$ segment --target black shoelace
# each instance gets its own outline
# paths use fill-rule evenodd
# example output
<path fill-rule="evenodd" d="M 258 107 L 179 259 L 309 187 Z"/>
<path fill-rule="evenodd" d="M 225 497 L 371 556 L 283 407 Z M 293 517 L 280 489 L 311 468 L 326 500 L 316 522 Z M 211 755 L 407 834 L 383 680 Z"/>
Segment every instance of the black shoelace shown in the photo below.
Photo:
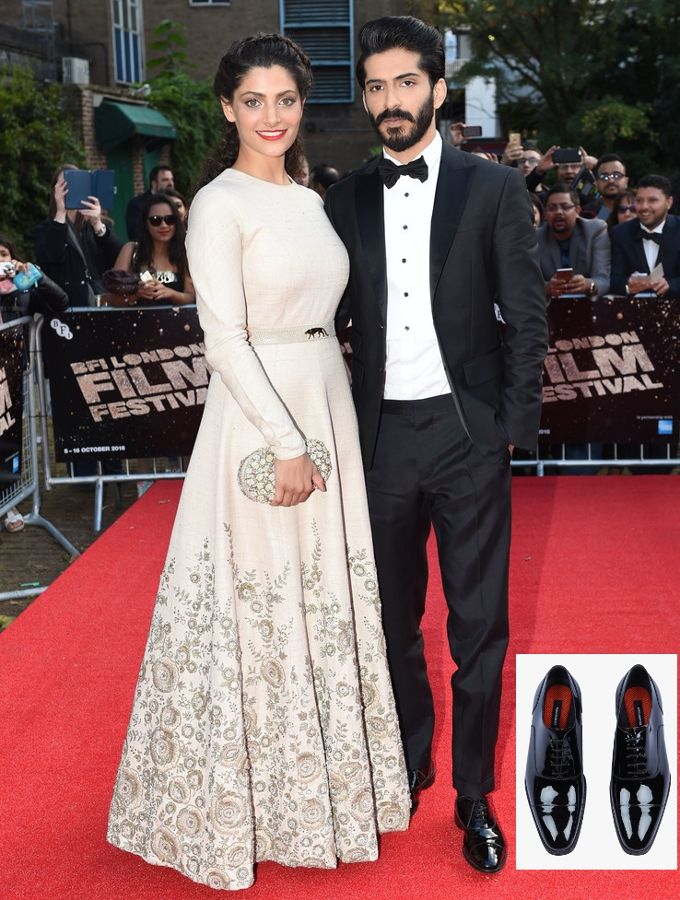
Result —
<path fill-rule="evenodd" d="M 632 728 L 625 731 L 626 753 L 626 766 L 628 775 L 635 777 L 644 776 L 647 772 L 646 747 L 646 728 Z"/>
<path fill-rule="evenodd" d="M 554 777 L 562 777 L 570 773 L 573 769 L 573 757 L 570 743 L 566 737 L 559 737 L 551 735 L 549 750 L 549 764 Z"/>
<path fill-rule="evenodd" d="M 474 801 L 471 813 L 470 822 L 471 826 L 477 829 L 481 829 L 488 826 L 489 815 L 486 803 L 480 799 Z"/>

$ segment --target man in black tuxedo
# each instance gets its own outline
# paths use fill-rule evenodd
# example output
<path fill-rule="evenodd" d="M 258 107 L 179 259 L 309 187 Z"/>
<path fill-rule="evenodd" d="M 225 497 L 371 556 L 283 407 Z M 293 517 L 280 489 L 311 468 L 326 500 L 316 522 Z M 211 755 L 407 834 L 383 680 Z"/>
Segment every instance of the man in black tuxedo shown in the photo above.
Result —
<path fill-rule="evenodd" d="M 350 280 L 338 314 L 339 328 L 352 319 L 353 391 L 359 422 L 388 652 L 414 801 L 434 777 L 431 757 L 434 711 L 426 670 L 421 629 L 427 582 L 426 542 L 432 523 L 437 537 L 443 585 L 449 609 L 448 630 L 451 652 L 458 668 L 454 678 L 454 785 L 457 790 L 456 823 L 465 830 L 463 851 L 468 862 L 485 873 L 499 871 L 506 858 L 505 843 L 487 794 L 494 786 L 494 756 L 499 716 L 502 667 L 508 639 L 507 587 L 510 522 L 510 457 L 513 446 L 534 448 L 540 416 L 542 363 L 547 347 L 545 300 L 529 201 L 523 177 L 514 169 L 491 163 L 443 144 L 435 126 L 435 113 L 446 97 L 442 40 L 437 30 L 412 17 L 383 17 L 362 27 L 357 73 L 368 115 L 384 146 L 384 154 L 329 189 L 326 199 L 327 212 L 350 255 Z M 496 301 L 505 321 L 503 332 L 495 313 Z"/>
<path fill-rule="evenodd" d="M 633 294 L 652 291 L 661 297 L 680 298 L 680 217 L 669 213 L 673 203 L 672 187 L 669 179 L 659 175 L 648 175 L 639 180 L 636 195 L 637 219 L 616 226 L 613 230 L 611 240 L 611 292 L 617 294 Z M 658 264 L 663 264 L 664 276 L 650 280 L 649 276 Z"/>

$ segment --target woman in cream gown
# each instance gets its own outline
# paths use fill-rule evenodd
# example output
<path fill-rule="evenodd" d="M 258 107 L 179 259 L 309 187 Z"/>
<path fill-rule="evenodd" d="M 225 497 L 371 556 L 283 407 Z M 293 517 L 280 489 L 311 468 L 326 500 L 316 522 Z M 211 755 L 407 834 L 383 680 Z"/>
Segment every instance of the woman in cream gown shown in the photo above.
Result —
<path fill-rule="evenodd" d="M 223 58 L 214 84 L 229 123 L 216 177 L 197 193 L 191 208 L 187 250 L 212 377 L 161 580 L 110 812 L 108 839 L 117 846 L 217 888 L 236 889 L 251 885 L 255 861 L 272 860 L 288 866 L 334 867 L 337 863 L 376 859 L 379 833 L 408 827 L 410 801 L 397 717 L 389 678 L 355 414 L 333 320 L 349 271 L 344 248 L 329 224 L 318 195 L 290 180 L 284 167 L 297 159 L 296 134 L 311 79 L 308 59 L 288 38 L 270 35 L 240 41 Z M 241 459 L 264 445 L 275 454 L 277 494 L 273 505 L 252 501 L 241 492 L 237 477 Z M 325 484 L 305 450 L 305 439 L 321 440 L 330 451 L 332 470 Z"/>

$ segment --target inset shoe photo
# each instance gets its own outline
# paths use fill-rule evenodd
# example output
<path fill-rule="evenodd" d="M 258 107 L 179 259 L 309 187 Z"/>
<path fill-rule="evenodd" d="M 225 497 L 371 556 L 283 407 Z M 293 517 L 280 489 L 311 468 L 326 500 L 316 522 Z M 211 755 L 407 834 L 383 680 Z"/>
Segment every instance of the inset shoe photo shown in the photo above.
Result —
<path fill-rule="evenodd" d="M 586 798 L 586 781 L 583 773 L 582 752 L 581 696 L 578 684 L 565 667 L 558 665 L 551 668 L 539 686 L 534 699 L 531 734 L 526 767 L 525 786 L 528 803 L 540 838 L 546 850 L 553 855 L 562 855 L 572 852 L 579 838 Z"/>
<path fill-rule="evenodd" d="M 569 870 L 677 869 L 677 658 L 676 654 L 517 654 L 516 660 L 516 869 Z"/>
<path fill-rule="evenodd" d="M 617 723 L 615 733 L 610 791 L 613 816 L 619 840 L 624 851 L 633 855 L 646 854 L 651 848 L 661 824 L 670 790 L 671 779 L 665 744 L 663 707 L 659 688 L 643 665 L 637 664 L 631 668 L 619 684 L 616 694 Z"/>

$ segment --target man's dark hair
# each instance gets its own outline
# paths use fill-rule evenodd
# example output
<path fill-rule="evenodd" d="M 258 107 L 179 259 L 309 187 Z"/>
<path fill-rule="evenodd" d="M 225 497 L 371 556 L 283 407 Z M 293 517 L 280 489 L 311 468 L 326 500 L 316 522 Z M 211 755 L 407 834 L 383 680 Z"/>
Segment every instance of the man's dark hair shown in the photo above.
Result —
<path fill-rule="evenodd" d="M 574 190 L 571 186 L 563 182 L 558 182 L 552 186 L 547 193 L 545 200 L 546 206 L 549 202 L 552 195 L 559 194 L 568 194 L 575 206 L 581 206 L 578 192 Z"/>
<path fill-rule="evenodd" d="M 440 32 L 435 28 L 414 17 L 408 16 L 385 16 L 365 23 L 359 34 L 360 55 L 356 67 L 356 77 L 363 91 L 365 84 L 365 61 L 369 56 L 397 48 L 414 52 L 420 55 L 419 66 L 428 76 L 432 86 L 445 75 L 445 61 L 443 41 Z"/>
<path fill-rule="evenodd" d="M 149 184 L 150 188 L 153 182 L 157 180 L 159 173 L 166 170 L 172 172 L 171 166 L 164 164 L 159 164 L 161 165 L 154 166 L 150 172 L 149 177 Z"/>
<path fill-rule="evenodd" d="M 600 166 L 603 164 L 613 162 L 619 162 L 623 167 L 625 172 L 627 173 L 626 165 L 623 160 L 618 154 L 612 153 L 607 153 L 599 157 L 593 169 L 593 175 L 597 178 Z"/>
<path fill-rule="evenodd" d="M 331 185 L 337 182 L 340 178 L 340 174 L 336 168 L 328 164 L 319 164 L 310 169 L 310 186 L 314 183 L 321 185 L 324 189 L 328 189 Z"/>
<path fill-rule="evenodd" d="M 641 178 L 637 184 L 637 188 L 654 188 L 660 190 L 668 198 L 673 197 L 673 188 L 670 180 L 664 176 L 654 174 L 650 174 Z"/>

